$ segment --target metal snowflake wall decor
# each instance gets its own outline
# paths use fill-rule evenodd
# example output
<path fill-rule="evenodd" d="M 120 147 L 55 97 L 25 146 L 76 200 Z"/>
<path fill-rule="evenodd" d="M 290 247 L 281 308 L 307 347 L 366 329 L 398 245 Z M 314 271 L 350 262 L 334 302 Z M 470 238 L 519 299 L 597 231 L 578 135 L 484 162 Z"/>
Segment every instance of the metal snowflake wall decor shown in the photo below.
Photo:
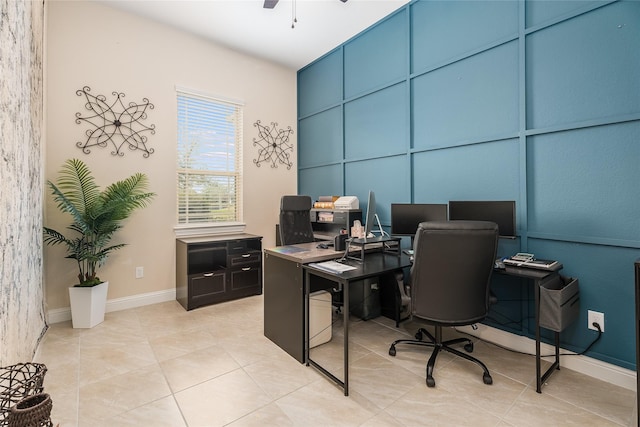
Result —
<path fill-rule="evenodd" d="M 89 148 L 97 146 L 104 148 L 111 144 L 113 148 L 112 155 L 125 156 L 122 150 L 125 145 L 132 151 L 139 150 L 143 152 L 143 157 L 147 158 L 155 151 L 147 146 L 147 138 L 143 133 L 155 134 L 155 124 L 147 126 L 141 122 L 147 118 L 147 109 L 153 109 L 154 107 L 147 98 L 143 98 L 141 103 L 129 103 L 126 107 L 123 101 L 125 93 L 111 92 L 115 99 L 109 104 L 103 94 L 95 96 L 89 93 L 91 88 L 87 86 L 75 92 L 79 96 L 84 96 L 86 100 L 85 107 L 90 113 L 83 118 L 80 112 L 76 113 L 76 124 L 85 122 L 92 126 L 84 132 L 87 136 L 86 142 L 77 142 L 76 144 L 86 155 L 91 152 Z"/>
<path fill-rule="evenodd" d="M 289 141 L 289 137 L 293 132 L 290 126 L 286 129 L 277 129 L 278 123 L 272 122 L 270 128 L 261 124 L 259 119 L 253 125 L 258 128 L 258 138 L 253 138 L 253 145 L 259 147 L 258 158 L 253 161 L 259 168 L 262 162 L 271 161 L 271 168 L 277 168 L 279 163 L 287 166 L 287 169 L 291 169 L 292 163 L 289 156 L 293 150 L 293 146 Z"/>

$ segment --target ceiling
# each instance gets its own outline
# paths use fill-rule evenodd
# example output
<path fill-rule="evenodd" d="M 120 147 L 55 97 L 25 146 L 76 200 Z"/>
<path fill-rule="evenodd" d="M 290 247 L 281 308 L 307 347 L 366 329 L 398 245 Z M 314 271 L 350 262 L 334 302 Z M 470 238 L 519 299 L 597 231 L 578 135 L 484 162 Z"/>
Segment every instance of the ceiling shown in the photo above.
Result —
<path fill-rule="evenodd" d="M 97 2 L 163 23 L 213 41 L 237 51 L 272 61 L 292 69 L 298 70 L 349 39 L 405 4 L 410 0 L 349 0 L 345 2 L 336 0 L 280 0 L 273 9 L 263 8 L 264 0 L 92 0 Z M 293 10 L 298 21 L 292 29 Z"/>

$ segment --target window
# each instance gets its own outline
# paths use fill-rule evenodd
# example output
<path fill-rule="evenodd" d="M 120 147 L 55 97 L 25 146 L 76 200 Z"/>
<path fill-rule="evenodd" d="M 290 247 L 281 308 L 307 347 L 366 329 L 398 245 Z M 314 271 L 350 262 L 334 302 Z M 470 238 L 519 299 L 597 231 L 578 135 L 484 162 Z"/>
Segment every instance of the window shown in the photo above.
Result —
<path fill-rule="evenodd" d="M 221 100 L 178 89 L 177 94 L 178 130 L 177 171 L 177 216 L 179 225 L 196 224 L 200 225 L 236 222 L 242 221 L 242 145 L 243 109 L 240 103 Z"/>

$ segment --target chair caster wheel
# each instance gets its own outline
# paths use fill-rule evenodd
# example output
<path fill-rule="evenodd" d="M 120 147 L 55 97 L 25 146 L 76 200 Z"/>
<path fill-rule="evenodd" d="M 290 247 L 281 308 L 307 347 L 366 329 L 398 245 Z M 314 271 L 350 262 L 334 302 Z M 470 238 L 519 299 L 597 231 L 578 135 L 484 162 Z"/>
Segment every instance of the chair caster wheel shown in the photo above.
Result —
<path fill-rule="evenodd" d="M 470 343 L 464 345 L 464 349 L 469 353 L 473 352 L 474 347 L 473 343 L 470 342 Z"/>
<path fill-rule="evenodd" d="M 484 374 L 483 376 L 483 380 L 484 384 L 491 385 L 493 381 L 492 382 L 492 377 L 488 374 Z"/>
<path fill-rule="evenodd" d="M 417 331 L 419 332 L 416 332 L 415 336 L 416 340 L 422 341 L 423 335 L 421 331 Z"/>
<path fill-rule="evenodd" d="M 389 355 L 392 356 L 396 356 L 396 349 L 394 345 L 391 345 L 390 349 L 389 350 Z"/>
<path fill-rule="evenodd" d="M 428 387 L 432 388 L 435 387 L 435 381 L 433 377 L 427 377 L 426 379 L 426 383 Z"/>

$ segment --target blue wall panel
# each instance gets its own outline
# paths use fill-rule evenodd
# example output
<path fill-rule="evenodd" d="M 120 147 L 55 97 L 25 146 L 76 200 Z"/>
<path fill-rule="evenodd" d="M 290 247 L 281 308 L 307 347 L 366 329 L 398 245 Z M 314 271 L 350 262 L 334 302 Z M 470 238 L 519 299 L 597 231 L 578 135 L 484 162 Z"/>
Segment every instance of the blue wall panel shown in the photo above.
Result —
<path fill-rule="evenodd" d="M 413 80 L 412 91 L 412 121 L 414 130 L 413 145 L 416 149 L 439 147 L 517 132 L 519 123 L 518 82 L 518 57 L 517 42 L 511 42 L 461 61 L 420 76 Z"/>
<path fill-rule="evenodd" d="M 419 2 L 412 5 L 411 18 L 412 42 L 412 71 L 416 72 L 436 66 L 487 45 L 509 36 L 514 37 L 518 32 L 518 2 L 514 1 L 435 1 Z"/>
<path fill-rule="evenodd" d="M 527 67 L 527 128 L 542 128 L 599 118 L 640 112 L 640 24 L 640 1 L 615 3 L 536 32 L 527 37 L 526 51 Z"/>
<path fill-rule="evenodd" d="M 528 138 L 527 151 L 529 231 L 581 237 L 633 240 L 640 246 L 640 190 L 633 186 L 640 183 L 640 140 L 640 122 L 629 123 L 547 134 Z"/>
<path fill-rule="evenodd" d="M 480 144 L 419 153 L 414 154 L 414 162 L 421 166 L 414 168 L 414 193 L 416 200 L 424 200 L 433 203 L 446 203 L 450 200 L 518 200 L 519 196 L 519 163 L 513 160 L 518 158 L 519 146 L 517 140 L 507 140 L 497 142 Z"/>
<path fill-rule="evenodd" d="M 345 151 L 347 159 L 357 159 L 384 155 L 397 154 L 406 150 L 406 143 L 409 133 L 407 128 L 408 118 L 408 107 L 407 96 L 404 84 L 397 84 L 386 89 L 379 91 L 345 104 Z"/>
<path fill-rule="evenodd" d="M 370 190 L 374 191 L 376 197 L 377 211 L 381 222 L 385 225 L 390 224 L 390 203 L 401 200 L 408 200 L 410 196 L 409 191 L 410 185 L 406 174 L 399 173 L 402 169 L 405 160 L 403 156 L 397 156 L 350 163 L 345 165 L 345 194 L 354 195 L 358 197 L 363 214 L 366 212 L 368 194 Z"/>
<path fill-rule="evenodd" d="M 299 171 L 298 182 L 299 192 L 297 193 L 311 196 L 312 200 L 318 200 L 319 196 L 343 195 L 343 182 L 342 165 L 328 165 L 328 166 L 306 169 Z"/>
<path fill-rule="evenodd" d="M 299 121 L 298 127 L 299 139 L 306 142 L 299 146 L 299 154 L 298 158 L 300 167 L 307 167 L 320 164 L 337 162 L 341 161 L 343 157 L 342 122 L 342 110 L 339 106 L 318 114 L 310 116 Z"/>
<path fill-rule="evenodd" d="M 335 51 L 346 54 L 345 65 L 332 53 L 299 72 L 299 192 L 312 195 L 349 194 L 358 196 L 365 211 L 368 190 L 376 191 L 377 211 L 384 226 L 390 223 L 390 204 L 395 202 L 446 203 L 448 200 L 516 200 L 518 239 L 500 241 L 498 254 L 507 256 L 519 251 L 533 252 L 542 258 L 557 259 L 564 264 L 563 273 L 580 279 L 581 317 L 561 334 L 562 347 L 579 352 L 590 344 L 596 333 L 586 328 L 587 309 L 605 312 L 605 333 L 600 341 L 585 355 L 630 369 L 635 369 L 633 262 L 640 257 L 640 1 L 413 1 L 399 13 L 411 26 L 408 39 L 397 16 L 382 21 Z M 504 299 L 489 323 L 531 337 L 533 333 L 532 287 L 521 282 L 513 286 L 498 277 L 494 285 Z M 331 154 L 318 152 L 322 133 L 329 129 Z M 344 154 L 333 143 L 339 132 L 334 129 L 342 127 Z M 501 318 L 498 309 L 508 316 L 521 316 L 522 323 Z M 343 78 L 349 81 L 348 95 L 340 96 Z M 403 37 L 407 39 L 405 47 L 388 52 Z M 397 24 L 399 33 L 388 32 Z"/>
<path fill-rule="evenodd" d="M 322 60 L 311 64 L 298 72 L 298 116 L 304 116 L 316 112 L 323 108 L 331 106 L 341 102 L 343 93 L 342 86 L 343 81 L 342 76 L 343 71 L 342 52 L 341 48 L 336 50 L 322 58 Z"/>
<path fill-rule="evenodd" d="M 572 12 L 581 10 L 593 5 L 602 4 L 602 0 L 592 1 L 571 0 L 567 1 L 556 0 L 554 1 L 544 0 L 526 1 L 526 27 L 528 28 L 545 23 L 547 21 L 558 19 Z"/>
<path fill-rule="evenodd" d="M 345 80 L 345 98 L 350 98 L 355 95 L 404 77 L 407 72 L 407 35 L 406 12 L 402 9 L 400 12 L 364 33 L 359 37 L 348 43 L 344 46 Z"/>

